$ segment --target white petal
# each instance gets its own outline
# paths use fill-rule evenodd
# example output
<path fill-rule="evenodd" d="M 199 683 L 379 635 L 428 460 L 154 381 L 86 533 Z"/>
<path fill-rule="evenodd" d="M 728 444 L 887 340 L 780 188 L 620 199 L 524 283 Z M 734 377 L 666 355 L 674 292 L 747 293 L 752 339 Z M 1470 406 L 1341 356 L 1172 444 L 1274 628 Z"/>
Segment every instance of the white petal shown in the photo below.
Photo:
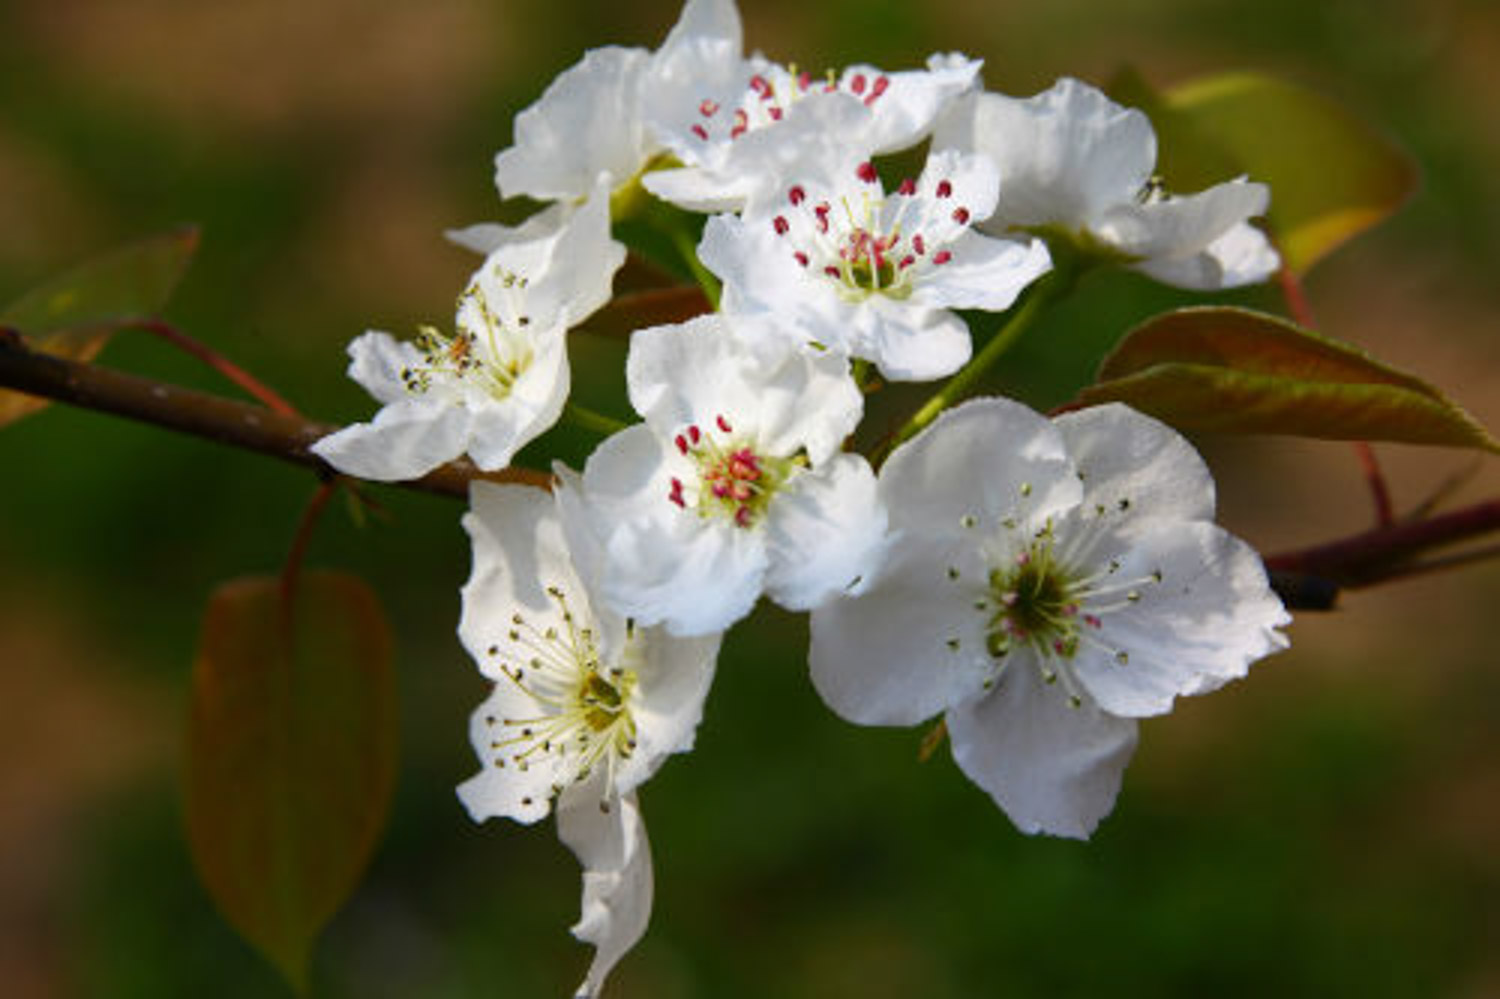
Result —
<path fill-rule="evenodd" d="M 1112 510 L 1131 510 L 1132 516 L 1207 521 L 1214 518 L 1215 486 L 1209 469 L 1189 442 L 1169 426 L 1121 404 L 1113 403 L 1061 415 L 1053 420 L 1084 483 L 1083 508 L 1090 509 L 1100 505 Z"/>
<path fill-rule="evenodd" d="M 644 823 L 634 794 L 605 800 L 600 795 L 597 781 L 565 792 L 558 809 L 558 837 L 574 852 L 583 868 L 583 887 L 580 920 L 571 928 L 575 938 L 595 946 L 596 952 L 586 976 L 575 994 L 575 999 L 596 999 L 610 971 L 645 933 L 652 908 L 653 880 L 651 856 Z"/>
<path fill-rule="evenodd" d="M 718 632 L 699 636 L 677 637 L 660 628 L 637 628 L 646 654 L 637 671 L 637 699 L 631 713 L 637 724 L 637 755 L 651 763 L 637 781 L 634 774 L 622 772 L 617 782 L 618 793 L 627 793 L 653 772 L 667 755 L 691 751 L 714 672 L 722 635 Z"/>
<path fill-rule="evenodd" d="M 610 212 L 608 191 L 602 188 L 594 191 L 561 228 L 550 253 L 546 275 L 537 280 L 532 297 L 550 297 L 558 303 L 558 322 L 567 327 L 577 326 L 608 302 L 611 298 L 613 277 L 625 261 L 626 251 L 622 244 L 610 238 Z"/>
<path fill-rule="evenodd" d="M 1093 227 L 1096 234 L 1128 255 L 1144 260 L 1183 259 L 1199 254 L 1231 229 L 1251 217 L 1264 214 L 1269 204 L 1269 192 L 1267 186 L 1240 178 L 1195 194 L 1142 203 L 1132 199 L 1113 206 L 1095 220 Z"/>
<path fill-rule="evenodd" d="M 810 661 L 813 684 L 826 703 L 840 716 L 863 725 L 911 725 L 979 693 L 993 668 L 984 646 L 984 617 L 971 606 L 982 591 L 984 574 L 976 549 L 964 549 L 959 538 L 944 545 L 932 539 L 898 538 L 877 577 L 854 596 L 836 596 L 812 610 Z"/>
<path fill-rule="evenodd" d="M 348 376 L 384 406 L 409 397 L 401 374 L 402 370 L 420 362 L 423 356 L 411 343 L 397 340 L 384 332 L 369 331 L 350 342 L 347 348 L 351 361 L 347 371 Z"/>
<path fill-rule="evenodd" d="M 949 263 L 932 268 L 923 278 L 919 293 L 923 301 L 937 307 L 982 309 L 997 312 L 1007 310 L 1027 286 L 1051 269 L 1051 259 L 1045 243 L 1037 238 L 1028 242 L 986 237 L 972 230 L 962 234 L 947 247 L 953 255 Z"/>
<path fill-rule="evenodd" d="M 536 763 L 522 770 L 498 743 L 509 737 L 503 719 L 532 716 L 536 705 L 507 680 L 501 680 L 493 689 L 491 694 L 470 716 L 470 742 L 482 766 L 481 771 L 457 787 L 457 795 L 473 820 L 478 823 L 498 816 L 529 824 L 546 816 L 551 808 L 552 786 L 560 780 L 556 757 L 539 755 Z"/>
<path fill-rule="evenodd" d="M 1113 806 L 1125 769 L 1137 743 L 1137 722 L 1108 715 L 1086 699 L 1074 708 L 1063 689 L 1043 684 L 1036 670 L 1022 667 L 1005 669 L 995 690 L 988 695 L 947 712 L 946 721 L 954 758 L 962 770 L 990 795 L 1021 831 L 1085 839 Z"/>
<path fill-rule="evenodd" d="M 898 151 L 918 143 L 930 133 L 939 113 L 954 99 L 978 85 L 978 74 L 984 63 L 953 53 L 931 56 L 926 71 L 904 71 L 888 74 L 869 66 L 849 67 L 842 75 L 847 90 L 847 82 L 855 73 L 861 73 L 872 79 L 887 75 L 890 87 L 872 104 L 873 118 L 863 142 L 873 155 L 881 155 Z"/>
<path fill-rule="evenodd" d="M 849 310 L 848 350 L 854 356 L 872 360 L 886 379 L 893 381 L 930 381 L 953 374 L 972 357 L 972 343 L 969 331 L 963 320 L 951 312 L 925 307 L 922 303 L 898 302 L 872 296 L 857 309 Z M 803 327 L 811 334 L 825 327 L 807 324 Z"/>
<path fill-rule="evenodd" d="M 1161 282 L 1182 288 L 1207 291 L 1240 287 L 1265 281 L 1280 268 L 1280 259 L 1263 232 L 1249 223 L 1241 223 L 1231 228 L 1201 252 L 1185 259 L 1160 259 L 1141 261 L 1134 268 Z"/>
<path fill-rule="evenodd" d="M 1018 403 L 999 398 L 981 398 L 945 411 L 930 427 L 892 453 L 880 473 L 880 494 L 896 531 L 926 536 L 943 536 L 995 530 L 997 522 L 1013 517 L 1023 529 L 1027 523 L 1038 523 L 1075 505 L 1083 494 L 1061 436 L 1046 418 Z M 973 517 L 973 529 L 962 526 Z"/>
<path fill-rule="evenodd" d="M 645 50 L 607 47 L 589 51 L 582 61 L 562 73 L 546 90 L 541 99 L 515 117 L 515 144 L 497 154 L 495 161 L 495 181 L 503 198 L 525 195 L 541 200 L 574 199 L 588 195 L 601 181 L 611 188 L 630 180 L 654 151 L 642 125 L 640 109 L 640 81 L 649 59 Z"/>
<path fill-rule="evenodd" d="M 988 155 L 1000 169 L 1002 192 L 998 209 L 983 228 L 1001 234 L 1011 227 L 1054 224 L 1086 228 L 1109 207 L 1133 200 L 1149 179 L 1157 159 L 1155 137 L 1147 117 L 1139 111 L 1118 106 L 1097 89 L 1066 77 L 1047 91 L 1022 101 L 990 92 L 960 98 L 935 130 L 933 148 L 970 150 Z"/>
<path fill-rule="evenodd" d="M 1253 661 L 1287 646 L 1286 638 L 1277 629 L 1291 620 L 1269 587 L 1263 565 L 1255 550 L 1215 525 L 1202 522 L 1155 521 L 1132 532 L 1114 575 L 1121 580 L 1143 579 L 1159 571 L 1162 582 L 1137 586 L 1138 600 L 1124 609 L 1102 615 L 1102 626 L 1094 635 L 1105 647 L 1124 651 L 1128 658 L 1122 663 L 1106 652 L 1081 653 L 1073 666 L 1081 682 L 1106 710 L 1122 716 L 1141 717 L 1169 712 L 1175 696 L 1209 691 L 1246 674 Z"/>
<path fill-rule="evenodd" d="M 631 403 L 658 435 L 669 440 L 692 424 L 712 433 L 721 415 L 734 432 L 754 433 L 757 445 L 769 454 L 788 458 L 804 446 L 815 463 L 832 453 L 858 424 L 864 402 L 841 357 L 766 346 L 753 350 L 744 339 L 758 334 L 738 332 L 738 318 L 717 314 L 694 318 L 683 324 L 642 329 L 632 336 L 626 374 Z"/>
<path fill-rule="evenodd" d="M 818 468 L 800 474 L 772 503 L 766 524 L 770 563 L 766 579 L 767 594 L 790 610 L 808 610 L 874 574 L 884 553 L 887 519 L 876 495 L 876 478 L 868 463 L 860 456 L 843 453 Z"/>
<path fill-rule="evenodd" d="M 372 422 L 351 425 L 316 442 L 309 449 L 344 474 L 375 481 L 402 481 L 417 478 L 464 453 L 473 416 L 469 411 L 443 397 L 407 397 L 383 407 Z"/>

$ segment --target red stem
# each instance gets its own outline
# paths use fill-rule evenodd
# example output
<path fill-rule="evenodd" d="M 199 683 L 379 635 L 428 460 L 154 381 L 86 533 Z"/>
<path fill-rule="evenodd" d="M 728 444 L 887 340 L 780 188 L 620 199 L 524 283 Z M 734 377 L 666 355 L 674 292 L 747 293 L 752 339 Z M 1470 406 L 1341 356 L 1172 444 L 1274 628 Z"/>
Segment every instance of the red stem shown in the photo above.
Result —
<path fill-rule="evenodd" d="M 1375 509 L 1378 524 L 1382 526 L 1391 525 L 1395 518 L 1393 505 L 1389 488 L 1373 449 L 1367 441 L 1354 441 L 1352 445 L 1371 494 Z M 1278 273 L 1279 285 L 1289 313 L 1295 322 L 1308 329 L 1316 329 L 1317 323 L 1299 279 L 1284 262 Z"/>
<path fill-rule="evenodd" d="M 298 580 L 313 531 L 327 505 L 339 488 L 339 481 L 335 479 L 320 484 L 304 510 L 280 577 L 280 595 L 284 619 L 290 620 Z"/>
<path fill-rule="evenodd" d="M 287 416 L 297 417 L 301 414 L 280 395 L 223 355 L 162 320 L 130 321 L 124 328 L 137 328 L 155 335 L 203 362 L 224 376 L 274 412 Z"/>

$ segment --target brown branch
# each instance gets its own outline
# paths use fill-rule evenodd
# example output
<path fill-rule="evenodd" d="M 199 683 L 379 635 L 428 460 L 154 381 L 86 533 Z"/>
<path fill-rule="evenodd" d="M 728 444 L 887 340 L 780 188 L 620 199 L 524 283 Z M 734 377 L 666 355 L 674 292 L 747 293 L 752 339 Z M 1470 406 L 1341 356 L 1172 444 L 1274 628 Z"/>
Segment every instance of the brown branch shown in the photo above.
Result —
<path fill-rule="evenodd" d="M 0 328 L 0 387 L 120 416 L 267 455 L 307 467 L 326 478 L 340 474 L 308 449 L 313 443 L 339 428 L 332 425 L 274 412 L 269 409 L 30 350 L 16 331 Z M 477 478 L 550 488 L 550 476 L 532 469 L 512 468 L 492 473 L 482 472 L 465 458 L 442 466 L 422 478 L 393 485 L 462 498 L 467 496 L 469 482 Z"/>

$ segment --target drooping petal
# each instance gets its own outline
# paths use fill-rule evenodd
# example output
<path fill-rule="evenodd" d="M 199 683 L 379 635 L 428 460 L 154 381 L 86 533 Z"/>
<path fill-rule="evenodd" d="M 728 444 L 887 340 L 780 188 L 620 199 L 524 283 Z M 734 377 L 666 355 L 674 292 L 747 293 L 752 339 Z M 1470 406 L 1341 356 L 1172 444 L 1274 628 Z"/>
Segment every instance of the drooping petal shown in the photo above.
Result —
<path fill-rule="evenodd" d="M 842 453 L 814 470 L 802 473 L 777 499 L 769 512 L 766 528 L 770 562 L 766 580 L 767 594 L 790 610 L 811 610 L 833 595 L 848 590 L 875 573 L 885 552 L 887 518 L 877 496 L 876 478 L 868 463 L 860 456 Z"/>
<path fill-rule="evenodd" d="M 852 355 L 873 361 L 884 378 L 893 381 L 924 382 L 946 377 L 961 368 L 972 357 L 972 341 L 968 328 L 962 319 L 947 310 L 905 308 L 883 301 L 872 301 L 859 309 L 845 307 L 839 310 L 846 316 L 847 349 Z M 806 328 L 811 332 L 815 329 L 809 323 Z"/>
<path fill-rule="evenodd" d="M 1280 258 L 1263 232 L 1251 224 L 1243 222 L 1232 227 L 1202 251 L 1185 259 L 1146 260 L 1134 265 L 1135 269 L 1164 283 L 1185 289 L 1208 291 L 1235 288 L 1264 281 L 1271 277 L 1281 265 Z"/>
<path fill-rule="evenodd" d="M 345 474 L 374 481 L 403 481 L 418 478 L 441 465 L 458 457 L 464 452 L 473 416 L 466 408 L 449 404 L 446 399 L 416 396 L 399 400 L 384 406 L 370 423 L 354 424 L 321 439 L 311 446 L 311 451 Z"/>
<path fill-rule="evenodd" d="M 1133 199 L 1112 206 L 1094 220 L 1092 228 L 1096 234 L 1127 255 L 1144 260 L 1181 260 L 1197 255 L 1230 230 L 1251 217 L 1264 214 L 1269 204 L 1269 190 L 1265 185 L 1238 178 L 1196 194 L 1141 201 Z"/>
<path fill-rule="evenodd" d="M 1247 673 L 1251 663 L 1288 645 L 1279 629 L 1291 620 L 1269 586 L 1262 561 L 1249 546 L 1212 523 L 1153 520 L 1137 525 L 1121 548 L 1115 577 L 1135 582 L 1127 592 L 1116 592 L 1111 600 L 1120 609 L 1100 614 L 1101 624 L 1095 638 L 1107 650 L 1118 650 L 1123 656 L 1096 649 L 1083 650 L 1073 665 L 1078 678 L 1105 710 L 1120 716 L 1142 717 L 1169 712 L 1176 696 L 1210 691 Z"/>
<path fill-rule="evenodd" d="M 1113 807 L 1125 769 L 1137 742 L 1137 724 L 1133 720 L 1113 717 L 1085 698 L 1076 708 L 1063 690 L 1043 683 L 1036 669 L 1007 667 L 990 693 L 949 710 L 945 718 L 954 758 L 963 772 L 989 793 L 1020 831 L 1084 839 Z"/>
<path fill-rule="evenodd" d="M 862 725 L 913 725 L 979 693 L 993 668 L 985 649 L 984 618 L 973 609 L 973 601 L 983 593 L 984 572 L 977 551 L 962 544 L 962 540 L 912 542 L 911 538 L 898 538 L 874 580 L 861 586 L 857 596 L 836 596 L 812 610 L 810 664 L 813 684 L 826 703 L 842 717 Z"/>
<path fill-rule="evenodd" d="M 575 999 L 597 999 L 613 966 L 643 937 L 649 921 L 654 888 L 651 855 L 645 827 L 635 794 L 612 798 L 602 797 L 598 781 L 591 781 L 564 794 L 558 808 L 558 837 L 571 849 L 583 867 L 581 915 L 571 931 L 579 940 L 595 945 L 595 954 L 586 975 L 575 994 Z"/>
<path fill-rule="evenodd" d="M 1214 517 L 1215 485 L 1207 465 L 1187 440 L 1165 424 L 1121 404 L 1113 403 L 1060 415 L 1053 420 L 1085 486 L 1084 506 L 1132 511 L 1142 517 L 1209 521 Z"/>
<path fill-rule="evenodd" d="M 1156 159 L 1156 140 L 1148 119 L 1140 111 L 1115 105 L 1100 90 L 1066 77 L 1045 92 L 1023 100 L 992 93 L 980 93 L 958 99 L 934 133 L 933 148 L 975 151 L 989 156 L 1000 170 L 1002 195 L 997 210 L 981 228 L 1001 235 L 1013 227 L 1049 225 L 1088 227 L 1109 207 L 1133 200 L 1152 175 Z"/>
<path fill-rule="evenodd" d="M 889 512 L 892 529 L 913 536 L 951 536 L 964 530 L 993 531 L 997 522 L 1011 517 L 1022 525 L 1037 523 L 1076 504 L 1083 493 L 1060 435 L 1048 420 L 1021 404 L 999 397 L 969 401 L 942 414 L 929 428 L 893 452 L 880 474 L 880 495 Z"/>
<path fill-rule="evenodd" d="M 523 195 L 542 200 L 583 198 L 602 183 L 611 189 L 631 179 L 655 150 L 642 123 L 639 107 L 641 81 L 649 60 L 648 52 L 611 46 L 588 51 L 582 61 L 560 74 L 538 100 L 515 118 L 515 143 L 495 156 L 495 181 L 503 199 Z"/>

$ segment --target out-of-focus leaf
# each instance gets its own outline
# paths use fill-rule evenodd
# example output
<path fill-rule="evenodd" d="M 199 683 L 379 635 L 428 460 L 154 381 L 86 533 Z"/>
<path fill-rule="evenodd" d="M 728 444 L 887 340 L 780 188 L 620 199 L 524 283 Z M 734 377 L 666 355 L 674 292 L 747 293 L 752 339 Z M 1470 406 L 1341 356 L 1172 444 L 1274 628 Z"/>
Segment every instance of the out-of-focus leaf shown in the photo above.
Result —
<path fill-rule="evenodd" d="M 1500 453 L 1500 444 L 1462 409 L 1429 384 L 1379 362 L 1354 347 L 1312 333 L 1279 318 L 1243 309 L 1214 307 L 1185 309 L 1159 316 L 1130 332 L 1102 363 L 1096 383 L 1078 394 L 1077 405 L 1121 401 L 1182 429 L 1223 432 L 1288 434 L 1315 438 L 1384 441 L 1469 447 Z"/>
<path fill-rule="evenodd" d="M 341 572 L 303 572 L 290 615 L 284 613 L 277 578 L 257 577 L 223 583 L 210 598 L 193 675 L 186 776 L 186 821 L 190 847 L 201 878 L 228 921 L 303 992 L 313 940 L 357 884 L 384 827 L 395 780 L 397 717 L 391 641 L 377 598 L 361 580 Z"/>
<path fill-rule="evenodd" d="M 1194 191 L 1243 173 L 1271 188 L 1270 227 L 1287 264 L 1295 272 L 1303 274 L 1339 245 L 1392 214 L 1415 190 L 1418 175 L 1410 159 L 1389 140 L 1338 102 L 1296 85 L 1259 74 L 1239 73 L 1203 77 L 1155 94 L 1139 76 L 1126 71 L 1109 88 L 1117 100 L 1142 108 L 1152 119 L 1160 140 L 1160 169 L 1171 190 Z"/>
<path fill-rule="evenodd" d="M 32 350 L 86 363 L 96 357 L 115 330 L 130 321 L 152 319 L 162 311 L 196 251 L 199 239 L 197 228 L 185 227 L 122 247 L 86 263 L 26 293 L 0 311 L 0 325 L 20 330 Z M 0 427 L 47 406 L 49 401 L 20 393 L 0 390 Z"/>

